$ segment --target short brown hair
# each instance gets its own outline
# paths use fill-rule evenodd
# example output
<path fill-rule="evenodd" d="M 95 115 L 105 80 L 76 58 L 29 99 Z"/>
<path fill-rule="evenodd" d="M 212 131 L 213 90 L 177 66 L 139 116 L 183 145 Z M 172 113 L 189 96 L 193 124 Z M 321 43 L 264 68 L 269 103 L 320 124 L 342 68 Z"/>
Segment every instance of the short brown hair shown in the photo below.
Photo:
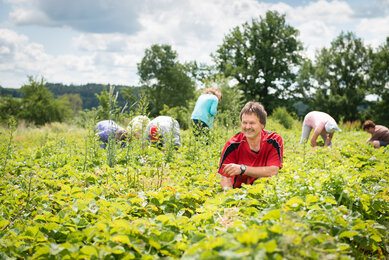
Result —
<path fill-rule="evenodd" d="M 219 102 L 222 100 L 222 94 L 220 90 L 215 88 L 208 88 L 204 90 L 203 93 L 204 94 L 212 94 L 216 96 L 218 98 Z"/>
<path fill-rule="evenodd" d="M 247 103 L 246 103 L 244 107 L 242 109 L 240 113 L 240 119 L 242 122 L 242 118 L 243 114 L 255 114 L 258 118 L 261 124 L 266 125 L 267 116 L 267 112 L 265 111 L 264 107 L 260 102 L 251 101 Z"/>
<path fill-rule="evenodd" d="M 122 141 L 126 140 L 129 136 L 129 132 L 125 130 L 118 130 L 115 135 L 115 137 L 118 141 Z"/>
<path fill-rule="evenodd" d="M 374 122 L 370 120 L 367 120 L 363 123 L 362 128 L 365 132 L 366 129 L 372 128 L 375 128 L 375 124 Z"/>

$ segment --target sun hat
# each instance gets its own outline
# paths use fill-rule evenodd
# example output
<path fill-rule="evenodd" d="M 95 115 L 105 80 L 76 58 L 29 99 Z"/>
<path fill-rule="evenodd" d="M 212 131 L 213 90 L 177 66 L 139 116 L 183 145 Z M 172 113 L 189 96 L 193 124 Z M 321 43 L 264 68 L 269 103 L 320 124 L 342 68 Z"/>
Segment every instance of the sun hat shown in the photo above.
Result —
<path fill-rule="evenodd" d="M 158 127 L 156 126 L 152 126 L 150 129 L 150 139 L 153 141 L 158 141 L 160 136 L 158 132 Z"/>
<path fill-rule="evenodd" d="M 337 125 L 335 121 L 329 120 L 331 121 L 328 121 L 325 125 L 325 130 L 329 133 L 334 133 L 336 130 L 341 132 L 342 131 Z"/>

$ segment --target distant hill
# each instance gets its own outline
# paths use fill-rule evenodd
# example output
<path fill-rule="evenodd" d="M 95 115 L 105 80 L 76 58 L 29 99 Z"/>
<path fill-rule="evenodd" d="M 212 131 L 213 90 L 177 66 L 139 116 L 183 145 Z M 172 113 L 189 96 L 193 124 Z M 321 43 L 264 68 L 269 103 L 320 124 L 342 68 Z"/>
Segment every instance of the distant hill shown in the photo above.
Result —
<path fill-rule="evenodd" d="M 46 83 L 46 87 L 52 92 L 54 97 L 56 98 L 59 96 L 66 94 L 79 94 L 82 100 L 82 109 L 90 109 L 94 107 L 98 108 L 99 102 L 95 94 L 100 94 L 104 90 L 109 91 L 109 86 L 100 84 L 89 83 L 85 85 L 64 85 L 61 83 Z M 0 96 L 12 95 L 14 97 L 22 97 L 22 94 L 19 89 L 8 88 L 4 88 L 0 87 Z M 119 92 L 118 97 L 118 105 L 122 107 L 125 105 L 125 101 L 122 96 L 120 92 L 122 88 L 127 88 L 130 86 L 115 86 L 115 92 Z M 138 96 L 139 87 L 133 87 L 135 96 Z"/>

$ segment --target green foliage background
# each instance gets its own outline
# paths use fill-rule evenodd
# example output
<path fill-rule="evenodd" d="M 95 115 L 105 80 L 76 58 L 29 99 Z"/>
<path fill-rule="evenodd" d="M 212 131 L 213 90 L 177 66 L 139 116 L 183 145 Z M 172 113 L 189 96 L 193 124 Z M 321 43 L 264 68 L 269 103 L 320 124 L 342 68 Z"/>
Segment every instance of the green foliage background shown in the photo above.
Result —
<path fill-rule="evenodd" d="M 221 150 L 228 138 L 240 129 L 235 126 L 219 124 L 211 131 L 212 141 L 207 147 L 195 142 L 190 129 L 182 131 L 183 147 L 178 150 L 161 151 L 153 148 L 144 148 L 138 139 L 124 149 L 117 149 L 114 167 L 107 167 L 108 152 L 98 147 L 92 127 L 82 128 L 71 125 L 55 123 L 39 128 L 16 128 L 12 121 L 9 128 L 1 128 L 0 143 L 0 258 L 39 259 L 144 259 L 166 258 L 199 259 L 302 259 L 375 259 L 388 257 L 389 177 L 388 148 L 375 149 L 364 143 L 369 134 L 353 130 L 334 134 L 333 147 L 316 149 L 298 144 L 301 132 L 299 128 L 285 129 L 278 121 L 269 118 L 266 129 L 280 133 L 284 141 L 284 164 L 278 176 L 260 179 L 251 185 L 225 192 L 221 190 L 217 170 Z"/>

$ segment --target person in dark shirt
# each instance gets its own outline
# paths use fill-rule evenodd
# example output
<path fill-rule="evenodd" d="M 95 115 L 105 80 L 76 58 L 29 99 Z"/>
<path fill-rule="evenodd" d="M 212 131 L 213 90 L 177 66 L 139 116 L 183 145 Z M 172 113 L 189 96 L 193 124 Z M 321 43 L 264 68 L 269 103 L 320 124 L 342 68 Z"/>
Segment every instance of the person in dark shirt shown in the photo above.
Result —
<path fill-rule="evenodd" d="M 386 127 L 382 125 L 376 125 L 373 121 L 369 120 L 368 120 L 366 121 L 365 121 L 362 127 L 363 130 L 372 135 L 367 141 L 368 143 L 372 143 L 376 149 L 377 148 L 384 147 L 388 145 L 389 141 L 389 129 Z"/>

